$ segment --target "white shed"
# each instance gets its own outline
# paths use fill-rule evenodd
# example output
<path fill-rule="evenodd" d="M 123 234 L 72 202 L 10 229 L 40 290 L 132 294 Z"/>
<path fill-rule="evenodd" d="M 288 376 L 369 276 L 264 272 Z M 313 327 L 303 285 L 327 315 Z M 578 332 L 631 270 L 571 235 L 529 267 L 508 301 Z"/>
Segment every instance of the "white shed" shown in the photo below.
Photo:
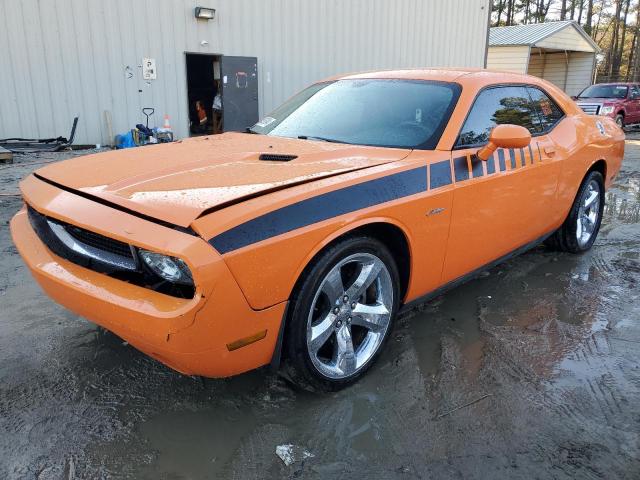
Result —
<path fill-rule="evenodd" d="M 570 95 L 575 95 L 592 83 L 596 64 L 596 54 L 601 50 L 577 22 L 570 20 L 544 23 L 490 28 L 489 45 L 487 59 L 487 68 L 534 75 L 549 81 L 561 88 Z"/>

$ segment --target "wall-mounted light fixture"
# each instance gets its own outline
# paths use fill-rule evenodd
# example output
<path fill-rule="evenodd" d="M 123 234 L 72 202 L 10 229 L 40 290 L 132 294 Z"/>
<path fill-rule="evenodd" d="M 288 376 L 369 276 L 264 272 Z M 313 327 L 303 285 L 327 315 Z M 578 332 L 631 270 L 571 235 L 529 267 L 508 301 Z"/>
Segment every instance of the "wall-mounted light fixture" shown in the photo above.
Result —
<path fill-rule="evenodd" d="M 195 17 L 199 19 L 212 20 L 215 18 L 215 9 L 203 7 L 195 7 Z"/>

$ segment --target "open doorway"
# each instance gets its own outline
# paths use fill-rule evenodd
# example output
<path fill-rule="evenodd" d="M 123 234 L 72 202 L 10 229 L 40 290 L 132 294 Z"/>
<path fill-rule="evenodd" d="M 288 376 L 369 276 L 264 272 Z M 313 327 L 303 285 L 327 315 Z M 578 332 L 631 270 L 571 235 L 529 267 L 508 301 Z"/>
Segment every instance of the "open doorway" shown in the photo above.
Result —
<path fill-rule="evenodd" d="M 258 65 L 256 57 L 227 56 L 212 54 L 186 53 L 187 85 L 190 131 L 191 136 L 214 134 L 226 131 L 244 131 L 258 121 Z"/>
<path fill-rule="evenodd" d="M 192 136 L 222 133 L 223 129 L 223 117 L 221 97 L 216 99 L 216 95 L 221 94 L 221 55 L 200 54 L 186 53 L 187 88 L 190 124 L 189 131 Z"/>

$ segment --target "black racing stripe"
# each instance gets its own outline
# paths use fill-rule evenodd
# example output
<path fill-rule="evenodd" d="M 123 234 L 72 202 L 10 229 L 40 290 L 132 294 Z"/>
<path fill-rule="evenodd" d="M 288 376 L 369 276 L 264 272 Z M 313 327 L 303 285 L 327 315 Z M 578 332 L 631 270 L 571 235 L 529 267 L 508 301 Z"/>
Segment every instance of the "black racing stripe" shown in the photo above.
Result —
<path fill-rule="evenodd" d="M 433 189 L 448 185 L 452 183 L 452 179 L 450 162 L 447 160 L 439 162 L 430 165 L 430 188 Z"/>
<path fill-rule="evenodd" d="M 484 162 L 475 155 L 471 155 L 471 162 L 473 178 L 482 177 L 484 174 L 483 167 L 482 163 Z M 487 161 L 492 160 L 491 156 Z"/>
<path fill-rule="evenodd" d="M 516 169 L 516 165 L 515 150 L 513 149 L 509 149 L 509 153 L 511 162 L 511 170 Z"/>
<path fill-rule="evenodd" d="M 487 163 L 487 174 L 490 175 L 494 173 L 495 173 L 495 154 L 493 154 L 488 158 Z"/>
<path fill-rule="evenodd" d="M 460 157 L 453 159 L 454 168 L 455 174 L 455 178 L 456 182 L 464 181 L 469 179 L 469 171 L 467 162 L 467 158 L 466 156 Z"/>
<path fill-rule="evenodd" d="M 506 170 L 505 157 L 504 153 L 505 153 L 503 149 L 499 149 L 498 151 L 499 167 L 502 172 Z"/>
<path fill-rule="evenodd" d="M 420 167 L 322 194 L 276 210 L 255 218 L 230 229 L 210 239 L 209 242 L 219 253 L 224 254 L 251 244 L 297 229 L 341 215 L 418 193 L 427 190 L 427 167 Z"/>
<path fill-rule="evenodd" d="M 523 148 L 520 148 L 520 154 L 521 166 L 524 167 L 526 166 L 526 160 L 525 153 Z"/>
<path fill-rule="evenodd" d="M 533 151 L 530 144 L 528 146 L 529 155 L 530 159 L 530 162 L 533 166 L 534 162 L 534 158 Z"/>

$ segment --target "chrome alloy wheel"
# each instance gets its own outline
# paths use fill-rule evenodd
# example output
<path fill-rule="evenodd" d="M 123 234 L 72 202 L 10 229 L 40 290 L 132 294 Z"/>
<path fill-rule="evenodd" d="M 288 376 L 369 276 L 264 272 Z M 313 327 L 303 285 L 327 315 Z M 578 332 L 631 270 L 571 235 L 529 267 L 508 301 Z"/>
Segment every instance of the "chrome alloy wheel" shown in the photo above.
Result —
<path fill-rule="evenodd" d="M 394 301 L 394 292 L 391 276 L 384 262 L 374 255 L 366 253 L 357 253 L 345 258 L 332 268 L 322 281 L 314 297 L 307 322 L 307 349 L 313 365 L 326 377 L 336 380 L 351 376 L 363 367 L 373 357 L 380 347 L 390 324 Z"/>
<path fill-rule="evenodd" d="M 600 185 L 595 180 L 591 180 L 584 192 L 580 200 L 577 220 L 576 237 L 579 245 L 582 247 L 586 245 L 592 237 L 595 230 L 600 212 L 600 198 L 601 192 Z"/>

